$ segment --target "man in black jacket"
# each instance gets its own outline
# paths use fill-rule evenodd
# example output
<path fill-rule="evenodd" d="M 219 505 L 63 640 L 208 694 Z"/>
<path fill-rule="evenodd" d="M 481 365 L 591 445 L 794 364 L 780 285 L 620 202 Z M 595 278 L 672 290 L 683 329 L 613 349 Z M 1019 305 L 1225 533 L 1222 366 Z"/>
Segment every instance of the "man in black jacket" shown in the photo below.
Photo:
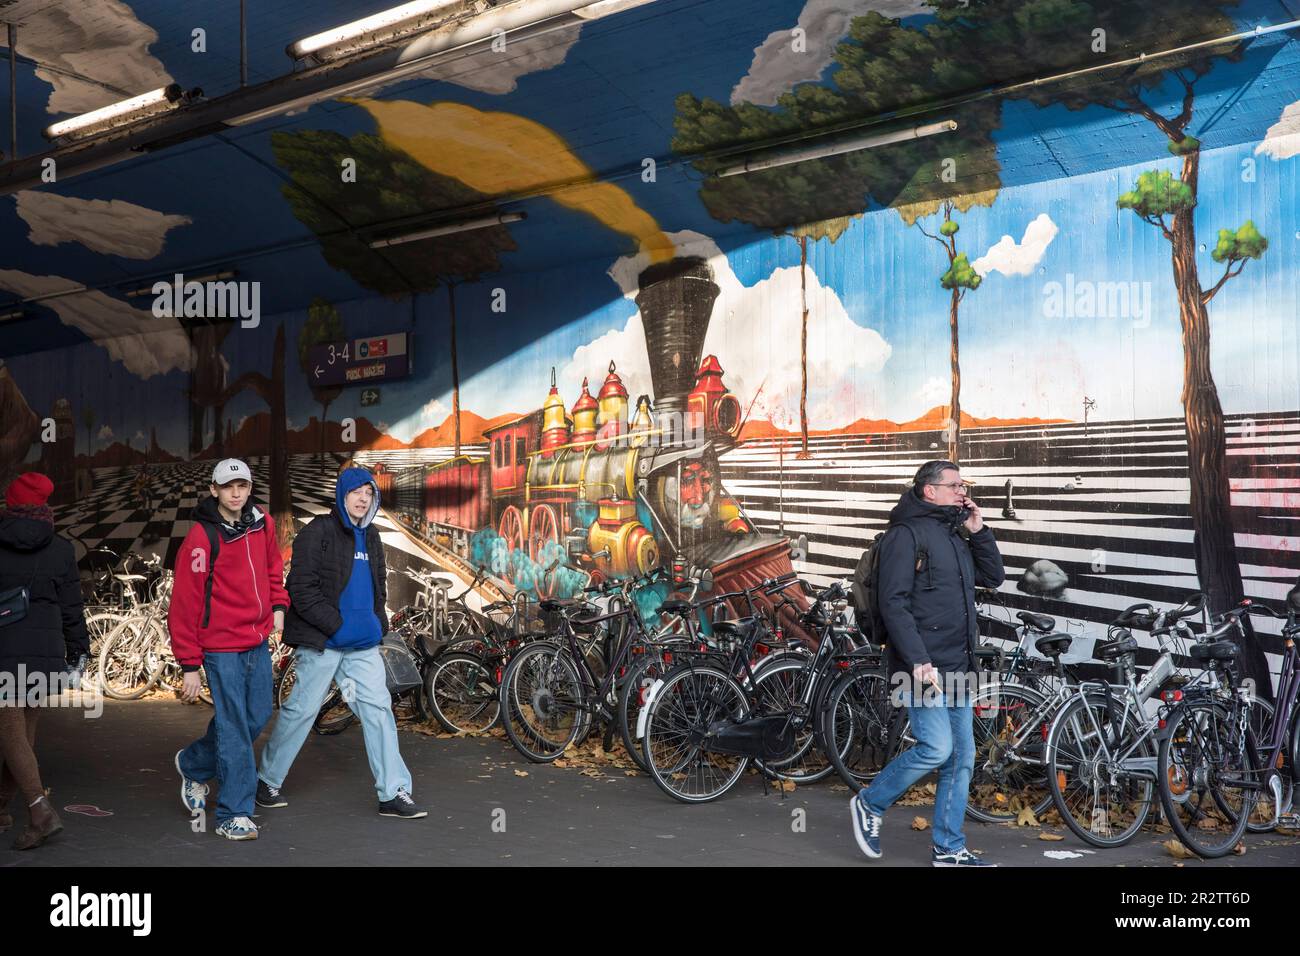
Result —
<path fill-rule="evenodd" d="M 335 510 L 315 518 L 296 536 L 287 587 L 290 603 L 283 641 L 294 648 L 296 681 L 261 757 L 256 803 L 263 808 L 286 807 L 282 784 L 330 689 L 331 682 L 337 680 L 346 701 L 361 720 L 366 750 L 378 795 L 380 815 L 411 819 L 428 815 L 411 799 L 412 778 L 400 755 L 396 726 L 379 646 L 388 628 L 386 613 L 386 568 L 383 543 L 372 521 L 379 508 L 378 486 L 364 468 L 347 468 L 338 479 Z"/>
<path fill-rule="evenodd" d="M 962 829 L 974 759 L 970 693 L 975 689 L 977 673 L 973 654 L 977 640 L 975 587 L 996 588 L 1005 580 L 1002 562 L 992 531 L 984 525 L 980 508 L 969 496 L 956 465 L 947 461 L 931 461 L 922 466 L 890 515 L 889 528 L 880 542 L 877 600 L 887 633 L 887 655 L 893 695 L 908 706 L 911 729 L 918 743 L 895 758 L 850 802 L 856 840 L 867 857 L 881 857 L 879 834 L 884 811 L 927 773 L 939 770 L 933 826 L 933 866 L 992 866 L 967 850 Z"/>

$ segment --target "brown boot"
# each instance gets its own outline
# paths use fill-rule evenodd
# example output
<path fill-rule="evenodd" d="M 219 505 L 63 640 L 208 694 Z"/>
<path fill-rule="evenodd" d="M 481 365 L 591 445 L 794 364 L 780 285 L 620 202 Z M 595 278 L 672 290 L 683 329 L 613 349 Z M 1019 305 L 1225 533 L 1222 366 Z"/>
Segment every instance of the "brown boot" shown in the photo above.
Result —
<path fill-rule="evenodd" d="M 29 823 L 13 845 L 14 850 L 28 850 L 39 846 L 62 830 L 63 826 L 58 816 L 47 797 L 43 796 L 28 808 Z"/>

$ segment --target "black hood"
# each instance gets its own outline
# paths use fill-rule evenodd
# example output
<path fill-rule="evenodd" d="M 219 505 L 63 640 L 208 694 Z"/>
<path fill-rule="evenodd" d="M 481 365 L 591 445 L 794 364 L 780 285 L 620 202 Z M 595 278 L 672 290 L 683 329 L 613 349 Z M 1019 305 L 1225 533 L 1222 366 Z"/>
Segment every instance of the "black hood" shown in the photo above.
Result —
<path fill-rule="evenodd" d="M 890 523 L 895 524 L 927 518 L 941 522 L 954 530 L 964 522 L 963 509 L 956 505 L 942 506 L 931 503 L 917 496 L 911 487 L 902 494 L 898 503 L 890 512 Z"/>
<path fill-rule="evenodd" d="M 19 551 L 36 551 L 45 547 L 52 539 L 54 535 L 53 525 L 46 521 L 21 517 L 6 517 L 0 520 L 0 543 Z"/>
<path fill-rule="evenodd" d="M 192 518 L 198 522 L 214 525 L 220 529 L 224 539 L 228 541 L 233 540 L 248 532 L 263 527 L 265 523 L 265 514 L 250 501 L 246 502 L 242 510 L 238 524 L 232 524 L 225 521 L 218 508 L 218 501 L 216 497 L 210 496 L 200 501 L 195 510 Z"/>

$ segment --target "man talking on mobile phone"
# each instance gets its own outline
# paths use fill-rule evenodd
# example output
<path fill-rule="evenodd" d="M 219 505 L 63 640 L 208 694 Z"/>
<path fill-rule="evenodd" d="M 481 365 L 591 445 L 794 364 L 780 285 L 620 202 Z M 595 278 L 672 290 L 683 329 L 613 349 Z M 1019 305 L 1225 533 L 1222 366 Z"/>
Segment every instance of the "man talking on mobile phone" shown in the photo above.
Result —
<path fill-rule="evenodd" d="M 975 588 L 997 588 L 1004 580 L 1003 562 L 992 531 L 984 524 L 980 507 L 969 497 L 957 464 L 939 459 L 923 464 L 891 513 L 888 529 L 876 546 L 880 547 L 877 601 L 887 634 L 887 660 L 891 691 L 907 708 L 916 745 L 897 756 L 850 802 L 854 834 L 862 851 L 870 858 L 881 858 L 880 830 L 885 811 L 914 784 L 936 768 L 939 772 L 933 822 L 932 866 L 976 867 L 993 866 L 968 850 L 962 828 L 974 763 L 971 699 L 977 676 L 974 657 L 977 638 Z"/>

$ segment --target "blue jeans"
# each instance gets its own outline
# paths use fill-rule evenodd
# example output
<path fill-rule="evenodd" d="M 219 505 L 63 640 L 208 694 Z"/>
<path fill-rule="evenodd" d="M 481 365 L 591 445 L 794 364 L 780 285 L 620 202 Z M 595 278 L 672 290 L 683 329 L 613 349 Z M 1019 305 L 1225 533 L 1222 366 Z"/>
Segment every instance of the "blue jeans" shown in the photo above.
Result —
<path fill-rule="evenodd" d="M 283 705 L 271 737 L 262 754 L 258 776 L 271 787 L 280 789 L 329 691 L 331 681 L 337 681 L 352 709 L 361 720 L 366 751 L 379 800 L 385 802 L 394 798 L 400 788 L 411 793 L 412 779 L 399 753 L 396 724 L 391 707 L 392 699 L 387 687 L 384 667 L 379 650 L 377 646 L 359 650 L 298 648 L 295 652 L 296 681 L 289 698 Z"/>
<path fill-rule="evenodd" d="M 921 705 L 913 704 L 908 707 L 912 733 L 918 743 L 892 760 L 860 794 L 868 809 L 880 815 L 920 779 L 938 767 L 939 775 L 933 819 L 934 845 L 941 853 L 956 852 L 966 846 L 962 829 L 974 764 L 973 711 L 969 703 L 964 706 Z"/>
<path fill-rule="evenodd" d="M 273 709 L 272 672 L 268 648 L 265 642 L 248 651 L 204 653 L 204 666 L 214 706 L 214 714 L 203 737 L 187 746 L 179 755 L 179 766 L 187 777 L 204 782 L 216 777 L 220 784 L 216 815 L 218 823 L 237 817 L 253 815 L 256 786 L 256 765 L 253 744 L 269 720 Z"/>

